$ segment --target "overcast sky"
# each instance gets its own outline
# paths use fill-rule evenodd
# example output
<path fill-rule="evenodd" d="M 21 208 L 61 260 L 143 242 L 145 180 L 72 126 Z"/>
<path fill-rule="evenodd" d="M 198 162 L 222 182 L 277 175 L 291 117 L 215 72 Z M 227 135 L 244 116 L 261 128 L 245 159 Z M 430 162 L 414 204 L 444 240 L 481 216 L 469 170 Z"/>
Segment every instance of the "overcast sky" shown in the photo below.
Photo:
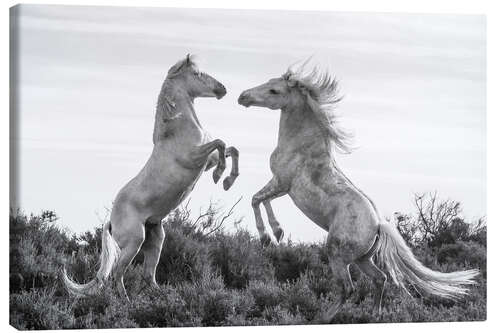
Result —
<path fill-rule="evenodd" d="M 20 131 L 15 139 L 20 144 L 20 205 L 25 211 L 38 213 L 43 209 L 54 209 L 61 218 L 60 223 L 79 233 L 99 225 L 119 189 L 140 170 L 151 153 L 153 122 L 157 95 L 169 67 L 189 52 L 199 55 L 199 67 L 225 84 L 229 93 L 220 101 L 213 99 L 197 100 L 195 106 L 202 125 L 211 135 L 239 148 L 241 175 L 229 192 L 224 192 L 221 185 L 214 185 L 209 172 L 200 179 L 191 197 L 190 208 L 195 212 L 206 207 L 211 199 L 228 207 L 243 195 L 234 215 L 244 217 L 243 224 L 256 234 L 250 199 L 270 178 L 269 157 L 277 142 L 279 111 L 240 107 L 236 101 L 240 92 L 282 74 L 290 64 L 313 55 L 316 62 L 339 77 L 344 99 L 338 107 L 342 126 L 354 132 L 357 149 L 351 154 L 336 157 L 340 166 L 353 182 L 373 199 L 383 216 L 391 216 L 396 211 L 413 212 L 412 194 L 436 190 L 441 197 L 461 201 L 468 219 L 486 215 L 486 21 L 484 16 L 272 11 L 239 10 L 45 6 L 24 5 L 20 12 Z M 303 215 L 287 196 L 273 201 L 276 214 L 288 237 L 298 241 L 322 240 L 326 234 Z"/>

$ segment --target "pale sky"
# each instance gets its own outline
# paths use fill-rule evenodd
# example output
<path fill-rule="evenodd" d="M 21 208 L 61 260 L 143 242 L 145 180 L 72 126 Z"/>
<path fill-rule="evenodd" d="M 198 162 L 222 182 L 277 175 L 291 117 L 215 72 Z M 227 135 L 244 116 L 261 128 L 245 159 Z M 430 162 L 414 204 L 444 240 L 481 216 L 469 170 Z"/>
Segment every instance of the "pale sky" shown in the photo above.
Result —
<path fill-rule="evenodd" d="M 88 230 L 100 224 L 119 189 L 142 168 L 152 149 L 152 133 L 156 99 L 169 67 L 188 53 L 198 54 L 200 69 L 214 76 L 226 86 L 228 93 L 222 100 L 198 99 L 195 106 L 202 125 L 215 138 L 219 138 L 240 150 L 240 176 L 229 192 L 214 184 L 210 172 L 203 175 L 191 196 L 190 208 L 195 212 L 206 207 L 211 199 L 229 208 L 241 195 L 243 199 L 234 211 L 252 233 L 257 234 L 250 202 L 252 197 L 271 177 L 269 157 L 277 142 L 279 112 L 260 108 L 245 109 L 235 102 L 241 91 L 281 75 L 290 64 L 313 55 L 316 63 L 337 75 L 344 98 L 338 107 L 341 125 L 354 132 L 357 149 L 351 155 L 337 155 L 337 162 L 354 183 L 372 198 L 383 216 L 391 216 L 396 211 L 413 212 L 413 193 L 437 191 L 440 196 L 462 202 L 466 216 L 471 219 L 486 215 L 486 20 L 484 16 L 238 10 L 51 6 L 23 5 L 20 11 L 20 131 L 17 136 L 20 148 L 20 206 L 27 212 L 39 213 L 43 209 L 53 209 L 61 217 L 60 224 L 76 232 Z M 288 237 L 296 241 L 316 241 L 325 238 L 325 232 L 310 221 L 295 207 L 288 196 L 272 201 L 276 214 Z"/>

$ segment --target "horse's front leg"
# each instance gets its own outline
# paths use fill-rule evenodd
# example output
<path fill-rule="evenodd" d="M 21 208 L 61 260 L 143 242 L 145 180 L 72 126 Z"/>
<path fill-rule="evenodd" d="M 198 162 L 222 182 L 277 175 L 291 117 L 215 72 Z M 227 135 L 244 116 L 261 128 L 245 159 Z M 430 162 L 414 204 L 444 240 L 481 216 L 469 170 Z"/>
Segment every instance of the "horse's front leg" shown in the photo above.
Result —
<path fill-rule="evenodd" d="M 195 164 L 205 164 L 208 159 L 208 164 L 211 164 L 210 156 L 216 149 L 218 153 L 216 169 L 213 172 L 213 179 L 216 184 L 222 175 L 226 167 L 225 152 L 225 144 L 221 139 L 217 139 L 213 141 L 203 145 L 199 146 L 192 152 L 190 156 L 194 163 Z M 207 170 L 208 166 L 207 164 Z"/>
<path fill-rule="evenodd" d="M 232 185 L 238 176 L 239 174 L 239 152 L 236 148 L 231 146 L 226 149 L 225 154 L 226 157 L 231 157 L 231 161 L 232 165 L 230 175 L 225 178 L 223 182 L 223 188 L 227 191 Z"/>
<path fill-rule="evenodd" d="M 286 194 L 287 190 L 281 186 L 279 186 L 277 179 L 273 178 L 263 188 L 252 197 L 252 205 L 254 212 L 256 222 L 256 226 L 259 233 L 260 238 L 262 246 L 267 246 L 271 242 L 271 238 L 266 232 L 261 213 L 259 205 L 264 201 L 266 208 L 271 205 L 267 201 L 280 196 Z M 268 211 L 268 216 L 270 219 L 274 218 L 271 226 L 279 226 L 272 212 L 272 208 Z M 275 233 L 275 228 L 273 228 L 273 231 L 279 240 L 283 236 Z M 272 215 L 269 215 L 270 211 Z M 278 231 L 276 228 L 276 232 Z"/>
<path fill-rule="evenodd" d="M 205 169 L 205 171 L 207 171 L 214 167 L 218 164 L 218 153 L 216 150 L 209 155 L 207 163 Z"/>
<path fill-rule="evenodd" d="M 284 232 L 276 218 L 273 209 L 271 205 L 271 200 L 275 199 L 286 194 L 285 192 L 281 192 L 268 199 L 263 202 L 268 217 L 268 221 L 272 229 L 272 230 L 277 242 L 279 243 L 282 239 L 284 235 Z"/>
<path fill-rule="evenodd" d="M 224 179 L 223 186 L 224 190 L 228 190 L 232 185 L 239 174 L 239 152 L 236 148 L 231 146 L 226 149 L 225 153 L 225 157 L 231 157 L 232 163 L 231 174 Z M 205 170 L 206 172 L 213 167 L 218 164 L 218 152 L 212 152 L 209 157 Z"/>

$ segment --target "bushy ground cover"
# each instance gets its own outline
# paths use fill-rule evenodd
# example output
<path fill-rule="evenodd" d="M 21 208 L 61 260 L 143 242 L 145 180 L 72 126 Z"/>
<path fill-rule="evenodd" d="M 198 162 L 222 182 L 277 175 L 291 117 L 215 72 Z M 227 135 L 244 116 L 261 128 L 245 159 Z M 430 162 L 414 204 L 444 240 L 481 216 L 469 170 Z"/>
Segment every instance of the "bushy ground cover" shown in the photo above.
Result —
<path fill-rule="evenodd" d="M 141 276 L 142 254 L 138 255 L 126 274 L 125 283 L 131 299 L 130 303 L 119 298 L 109 282 L 96 297 L 76 298 L 68 296 L 60 280 L 60 270 L 64 264 L 73 278 L 80 282 L 86 282 L 93 278 L 99 265 L 101 228 L 76 236 L 57 227 L 55 213 L 51 212 L 28 216 L 19 211 L 10 213 L 10 324 L 19 329 L 99 328 L 189 326 L 312 324 L 328 307 L 336 291 L 331 281 L 326 252 L 322 243 L 307 244 L 288 241 L 262 249 L 258 239 L 248 231 L 237 226 L 226 232 L 223 224 L 229 220 L 212 210 L 194 219 L 188 210 L 180 209 L 170 215 L 164 224 L 166 237 L 157 273 L 160 290 L 146 288 Z M 466 223 L 458 214 L 451 219 L 431 221 L 432 213 L 425 211 L 427 200 L 421 203 L 417 216 L 398 214 L 395 222 L 419 259 L 430 268 L 445 271 L 479 268 L 481 272 L 477 285 L 472 287 L 469 295 L 457 302 L 418 295 L 411 297 L 389 282 L 387 289 L 384 310 L 381 316 L 372 315 L 372 283 L 352 265 L 351 271 L 356 288 L 355 293 L 336 317 L 335 323 L 404 322 L 441 321 L 477 321 L 486 319 L 486 228 L 483 223 Z M 427 233 L 422 226 L 424 217 L 429 217 L 427 224 L 443 224 Z"/>

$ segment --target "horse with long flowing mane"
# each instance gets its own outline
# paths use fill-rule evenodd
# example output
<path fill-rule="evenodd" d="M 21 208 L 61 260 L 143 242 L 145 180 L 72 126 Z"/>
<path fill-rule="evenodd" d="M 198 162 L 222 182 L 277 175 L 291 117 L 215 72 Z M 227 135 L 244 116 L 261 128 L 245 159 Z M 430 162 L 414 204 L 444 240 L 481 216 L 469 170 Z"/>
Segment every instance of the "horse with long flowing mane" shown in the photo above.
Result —
<path fill-rule="evenodd" d="M 334 108 L 341 99 L 338 94 L 338 81 L 327 72 L 315 69 L 306 71 L 306 62 L 296 69 L 289 68 L 284 75 L 241 93 L 238 102 L 245 107 L 258 106 L 274 110 L 281 109 L 277 147 L 271 155 L 270 166 L 274 177 L 251 199 L 261 243 L 265 246 L 272 240 L 265 230 L 259 204 L 264 205 L 275 238 L 279 242 L 283 236 L 283 231 L 272 209 L 271 200 L 287 194 L 304 214 L 328 233 L 326 245 L 335 284 L 340 291 L 333 305 L 320 320 L 329 323 L 354 290 L 348 267 L 354 263 L 375 282 L 374 311 L 380 313 L 382 309 L 382 298 L 388 274 L 398 286 L 406 289 L 407 284 L 426 293 L 454 299 L 466 294 L 468 285 L 474 284 L 474 278 L 478 273 L 477 269 L 447 273 L 437 272 L 423 266 L 415 257 L 395 227 L 381 218 L 372 200 L 351 182 L 340 169 L 334 157 L 334 150 L 350 152 L 350 135 L 338 127 Z"/>
<path fill-rule="evenodd" d="M 157 104 L 153 136 L 154 147 L 151 156 L 141 171 L 121 189 L 115 198 L 109 222 L 103 227 L 101 262 L 96 278 L 85 284 L 78 284 L 69 279 L 64 268 L 63 275 L 63 282 L 70 293 L 77 295 L 90 295 L 103 285 L 112 273 L 119 292 L 122 297 L 128 298 L 123 282 L 123 274 L 141 248 L 144 254 L 144 279 L 153 286 L 157 286 L 155 274 L 165 236 L 161 221 L 167 214 L 178 206 L 191 192 L 202 173 L 215 166 L 213 173 L 214 182 L 217 183 L 226 167 L 225 156 L 232 156 L 232 167 L 230 175 L 224 179 L 223 186 L 226 191 L 230 188 L 238 175 L 238 150 L 232 146 L 227 148 L 221 139 L 212 140 L 200 124 L 194 109 L 194 99 L 198 97 L 211 97 L 222 98 L 226 93 L 225 86 L 209 75 L 200 71 L 190 55 L 184 58 L 171 67 L 161 89 Z"/>

